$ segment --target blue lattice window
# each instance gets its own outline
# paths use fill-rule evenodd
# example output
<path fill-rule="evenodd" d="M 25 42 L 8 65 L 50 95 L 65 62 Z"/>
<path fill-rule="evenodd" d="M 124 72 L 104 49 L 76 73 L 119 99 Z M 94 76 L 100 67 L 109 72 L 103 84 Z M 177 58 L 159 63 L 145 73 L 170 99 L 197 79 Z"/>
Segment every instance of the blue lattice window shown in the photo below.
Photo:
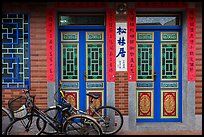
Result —
<path fill-rule="evenodd" d="M 2 14 L 2 88 L 5 89 L 16 89 L 29 88 L 30 86 L 30 44 L 29 37 L 30 39 L 29 28 L 29 17 L 27 14 L 9 13 L 6 13 Z"/>

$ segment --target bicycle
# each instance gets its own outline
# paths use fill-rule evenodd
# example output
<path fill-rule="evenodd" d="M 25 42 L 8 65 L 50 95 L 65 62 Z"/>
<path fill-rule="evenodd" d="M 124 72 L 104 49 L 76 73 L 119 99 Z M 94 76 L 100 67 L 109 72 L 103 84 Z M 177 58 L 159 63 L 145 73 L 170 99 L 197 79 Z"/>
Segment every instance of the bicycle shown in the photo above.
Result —
<path fill-rule="evenodd" d="M 2 133 L 3 135 L 6 128 L 13 119 L 9 111 L 9 110 L 4 107 L 2 107 Z"/>
<path fill-rule="evenodd" d="M 114 134 L 118 132 L 119 132 L 123 125 L 123 117 L 121 113 L 117 108 L 110 106 L 102 106 L 98 108 L 96 108 L 92 106 L 93 103 L 93 99 L 97 99 L 100 97 L 92 94 L 87 94 L 86 95 L 92 97 L 88 110 L 84 111 L 76 108 L 72 105 L 68 107 L 70 107 L 69 112 L 70 115 L 75 114 L 81 114 L 90 115 L 90 116 L 95 118 L 100 124 L 102 128 L 103 134 Z M 63 102 L 71 104 L 65 99 L 65 91 L 62 90 L 61 86 L 62 84 L 60 80 L 59 93 L 59 97 L 57 97 L 58 93 L 57 91 L 55 94 L 55 100 L 60 102 L 62 103 L 55 106 L 50 107 L 43 112 L 47 113 L 49 115 L 50 115 L 49 113 L 51 113 L 54 117 L 52 118 L 56 118 L 60 116 L 59 112 L 58 110 L 63 107 L 65 108 L 67 107 L 62 105 L 64 105 Z M 42 131 L 46 134 L 52 134 L 52 132 L 46 130 Z M 117 119 L 114 118 L 116 115 Z M 91 112 L 93 113 L 90 113 Z"/>
<path fill-rule="evenodd" d="M 8 104 L 8 109 L 4 107 L 2 107 L 2 133 L 3 135 L 6 128 L 9 124 L 11 122 L 17 117 L 20 117 L 18 116 L 22 117 L 22 110 L 24 110 L 23 108 L 24 104 L 21 103 L 25 103 L 22 101 L 26 99 L 22 96 L 18 96 L 20 97 L 17 97 L 9 99 Z M 21 102 L 18 104 L 12 102 L 16 102 L 18 100 Z M 15 111 L 16 108 L 20 108 L 19 109 Z M 14 104 L 16 105 L 13 105 Z"/>
<path fill-rule="evenodd" d="M 47 125 L 47 124 L 51 127 L 56 131 L 56 134 L 67 134 L 65 135 L 74 134 L 81 134 L 85 135 L 90 134 L 95 134 L 100 135 L 102 134 L 102 130 L 100 126 L 97 122 L 96 120 L 89 116 L 85 115 L 79 115 L 81 114 L 69 116 L 62 124 L 60 121 L 54 119 L 41 110 L 34 104 L 35 95 L 32 100 L 29 91 L 31 90 L 24 90 L 24 94 L 26 95 L 26 100 L 24 106 L 18 110 L 20 110 L 26 113 L 22 113 L 21 117 L 16 118 L 10 123 L 6 129 L 4 134 L 9 135 L 18 135 L 23 134 L 21 135 L 30 134 L 40 135 L 44 130 Z M 64 112 L 63 110 L 60 112 Z"/>
<path fill-rule="evenodd" d="M 2 133 L 3 135 L 6 128 L 9 124 L 10 122 L 14 120 L 16 115 L 15 114 L 19 112 L 15 111 L 12 111 L 11 106 L 12 102 L 13 102 L 20 99 L 21 101 L 22 97 L 23 96 L 18 97 L 9 99 L 8 104 L 8 109 L 4 107 L 2 107 Z M 17 104 L 16 107 L 18 107 Z"/>

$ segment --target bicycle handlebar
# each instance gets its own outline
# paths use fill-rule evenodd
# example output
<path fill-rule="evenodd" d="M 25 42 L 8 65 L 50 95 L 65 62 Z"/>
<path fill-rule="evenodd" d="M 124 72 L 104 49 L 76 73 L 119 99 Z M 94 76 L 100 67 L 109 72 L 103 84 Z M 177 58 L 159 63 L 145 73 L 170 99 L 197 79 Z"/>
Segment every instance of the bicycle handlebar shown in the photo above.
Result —
<path fill-rule="evenodd" d="M 27 90 L 23 90 L 23 91 L 26 96 L 26 97 L 30 97 L 30 89 L 25 89 Z"/>
<path fill-rule="evenodd" d="M 27 100 L 26 105 L 29 106 L 29 103 L 32 107 L 34 104 L 34 103 L 31 98 L 30 93 L 30 89 L 25 89 L 27 90 L 23 90 L 23 91 L 26 96 Z M 32 97 L 35 98 L 35 96 Z"/>

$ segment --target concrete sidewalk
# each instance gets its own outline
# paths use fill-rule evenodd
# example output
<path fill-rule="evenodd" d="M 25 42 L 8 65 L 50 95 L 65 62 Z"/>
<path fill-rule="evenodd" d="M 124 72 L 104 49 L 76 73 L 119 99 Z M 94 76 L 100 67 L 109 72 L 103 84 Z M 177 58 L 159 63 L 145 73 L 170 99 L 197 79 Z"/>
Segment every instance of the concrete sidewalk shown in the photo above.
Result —
<path fill-rule="evenodd" d="M 171 130 L 173 131 L 168 130 L 164 131 L 160 130 L 155 131 L 151 130 L 142 130 L 144 131 L 131 130 L 129 129 L 128 120 L 129 120 L 127 116 L 122 117 L 124 118 L 124 124 L 122 128 L 116 135 L 200 135 L 204 134 L 201 132 L 203 132 L 202 127 L 202 115 L 196 115 L 195 120 L 195 126 L 194 130 L 190 130 L 180 129 L 182 130 L 177 129 Z"/>
<path fill-rule="evenodd" d="M 197 130 L 193 131 L 179 131 L 165 132 L 138 132 L 126 131 L 122 131 L 116 134 L 117 135 L 202 135 L 202 130 Z"/>

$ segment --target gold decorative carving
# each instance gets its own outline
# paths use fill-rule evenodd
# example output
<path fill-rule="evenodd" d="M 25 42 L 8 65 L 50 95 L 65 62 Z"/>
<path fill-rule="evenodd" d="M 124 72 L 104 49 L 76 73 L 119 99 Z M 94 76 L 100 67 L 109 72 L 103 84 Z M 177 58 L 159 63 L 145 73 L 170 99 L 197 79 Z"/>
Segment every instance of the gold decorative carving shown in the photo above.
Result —
<path fill-rule="evenodd" d="M 176 103 L 174 98 L 173 94 L 171 94 L 165 93 L 164 96 L 165 96 L 164 101 L 164 106 L 165 112 L 170 113 L 174 112 L 175 110 Z M 167 113 L 166 115 L 168 115 Z"/>
<path fill-rule="evenodd" d="M 98 108 L 102 105 L 101 104 L 99 99 L 93 99 L 92 102 L 93 100 L 92 107 Z"/>
<path fill-rule="evenodd" d="M 76 106 L 75 99 L 72 95 L 68 95 L 67 97 L 67 101 L 70 102 L 71 105 Z"/>
<path fill-rule="evenodd" d="M 150 115 L 150 104 L 151 106 L 150 97 L 150 93 L 146 93 L 148 94 L 140 94 L 140 103 L 139 101 L 140 110 L 141 112 L 147 114 L 145 115 Z"/>

